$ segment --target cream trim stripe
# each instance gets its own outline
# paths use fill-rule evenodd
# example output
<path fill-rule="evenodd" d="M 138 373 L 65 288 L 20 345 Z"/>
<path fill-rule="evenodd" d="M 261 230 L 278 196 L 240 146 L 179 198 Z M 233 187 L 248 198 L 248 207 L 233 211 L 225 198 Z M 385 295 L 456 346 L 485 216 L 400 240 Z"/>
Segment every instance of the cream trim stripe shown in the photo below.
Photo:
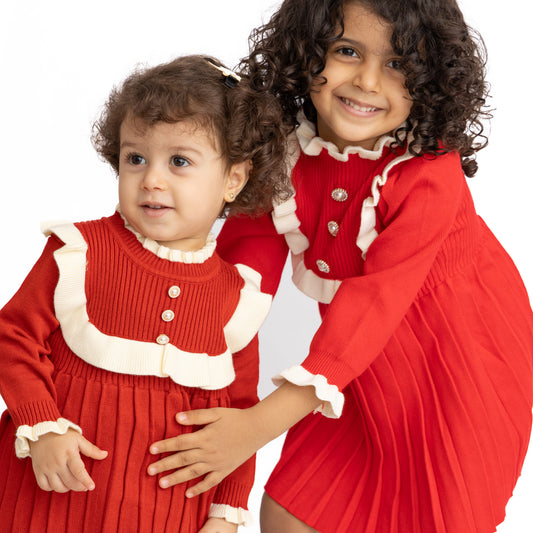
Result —
<path fill-rule="evenodd" d="M 74 353 L 89 364 L 109 371 L 127 374 L 169 377 L 178 384 L 210 390 L 220 389 L 229 385 L 235 378 L 230 349 L 217 356 L 186 352 L 171 344 L 162 345 L 105 335 L 89 322 L 86 306 L 85 287 L 85 270 L 87 245 L 78 229 L 71 223 L 46 230 L 55 233 L 66 244 L 54 253 L 59 270 L 59 279 L 54 298 L 55 308 L 65 341 Z"/>

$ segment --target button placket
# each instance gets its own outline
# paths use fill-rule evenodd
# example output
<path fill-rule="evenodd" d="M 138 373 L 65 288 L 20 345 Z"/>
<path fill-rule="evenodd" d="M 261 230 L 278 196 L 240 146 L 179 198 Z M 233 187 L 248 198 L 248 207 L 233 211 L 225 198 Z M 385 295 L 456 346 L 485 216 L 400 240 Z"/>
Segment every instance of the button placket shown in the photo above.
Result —
<path fill-rule="evenodd" d="M 164 322 L 171 322 L 175 317 L 175 312 L 171 309 L 166 308 L 161 314 L 160 317 Z M 167 292 L 168 296 L 172 299 L 176 299 L 181 293 L 180 287 L 176 285 L 172 285 Z M 162 333 L 157 337 L 156 342 L 161 345 L 167 345 L 170 341 L 169 336 L 164 333 Z"/>

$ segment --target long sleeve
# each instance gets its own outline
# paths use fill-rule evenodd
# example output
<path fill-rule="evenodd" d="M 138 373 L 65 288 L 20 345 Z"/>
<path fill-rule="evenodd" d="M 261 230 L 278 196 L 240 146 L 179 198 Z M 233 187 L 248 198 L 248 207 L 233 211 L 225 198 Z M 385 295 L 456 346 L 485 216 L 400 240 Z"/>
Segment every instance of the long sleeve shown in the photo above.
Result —
<path fill-rule="evenodd" d="M 457 156 L 448 154 L 431 161 L 421 159 L 411 160 L 390 181 L 382 191 L 381 206 L 383 228 L 368 250 L 363 275 L 343 280 L 324 317 L 322 324 L 311 343 L 310 352 L 302 366 L 311 373 L 326 376 L 329 382 L 341 389 L 364 371 L 383 348 L 413 302 L 427 278 L 440 250 L 454 247 L 453 228 L 461 202 L 468 196 L 465 191 L 466 185 Z"/>
<path fill-rule="evenodd" d="M 41 256 L 30 272 L 18 291 L 0 312 L 0 392 L 17 427 L 23 425 L 32 426 L 45 421 L 55 421 L 61 417 L 56 404 L 56 393 L 52 378 L 53 367 L 47 356 L 49 349 L 47 339 L 58 326 L 54 313 L 53 299 L 59 273 L 52 253 L 62 245 L 56 238 L 50 237 Z"/>
<path fill-rule="evenodd" d="M 261 291 L 272 295 L 277 291 L 288 252 L 288 246 L 283 235 L 277 233 L 270 215 L 266 214 L 260 217 L 253 218 L 243 217 L 233 217 L 226 221 L 217 239 L 217 250 L 223 259 L 232 264 L 245 264 L 261 274 L 262 278 L 261 285 Z"/>
<path fill-rule="evenodd" d="M 228 476 L 218 485 L 210 515 L 225 518 L 231 522 L 242 523 L 246 519 L 244 511 L 248 508 L 248 498 L 254 482 L 255 468 L 255 455 Z M 234 355 L 234 365 L 236 378 L 229 388 L 231 401 L 231 407 L 243 409 L 250 407 L 258 402 L 257 390 L 259 375 L 258 339 L 256 335 L 253 340 L 243 349 Z"/>

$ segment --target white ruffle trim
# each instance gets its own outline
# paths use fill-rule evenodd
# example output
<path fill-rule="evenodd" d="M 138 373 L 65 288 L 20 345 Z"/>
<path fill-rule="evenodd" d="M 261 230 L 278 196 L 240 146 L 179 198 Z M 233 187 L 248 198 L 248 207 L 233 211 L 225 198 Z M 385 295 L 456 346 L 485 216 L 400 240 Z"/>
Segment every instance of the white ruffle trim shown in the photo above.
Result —
<path fill-rule="evenodd" d="M 208 516 L 211 518 L 220 518 L 224 519 L 228 522 L 244 526 L 250 526 L 254 524 L 253 516 L 251 512 L 242 508 L 237 508 L 222 504 L 211 504 Z"/>
<path fill-rule="evenodd" d="M 356 243 L 362 253 L 363 259 L 366 259 L 366 254 L 370 246 L 378 235 L 376 229 L 376 218 L 375 209 L 380 199 L 380 190 L 385 184 L 388 178 L 388 174 L 392 168 L 402 162 L 415 157 L 407 151 L 406 153 L 392 160 L 384 169 L 382 175 L 378 175 L 374 177 L 371 188 L 372 195 L 364 200 L 361 212 L 361 223 Z"/>
<path fill-rule="evenodd" d="M 323 404 L 314 411 L 315 413 L 319 412 L 323 415 L 329 418 L 338 418 L 341 416 L 344 403 L 344 395 L 339 390 L 337 386 L 328 383 L 326 378 L 322 375 L 314 375 L 301 366 L 297 365 L 289 368 L 283 371 L 278 375 L 272 378 L 273 383 L 277 386 L 281 385 L 286 381 L 299 386 L 313 386 L 315 389 L 315 393 L 318 399 L 322 400 Z"/>
<path fill-rule="evenodd" d="M 267 315 L 271 304 L 271 296 L 260 292 L 261 276 L 249 267 L 236 266 L 246 283 L 241 290 L 240 299 L 233 316 L 225 327 L 227 349 L 224 353 L 217 355 L 187 352 L 170 343 L 168 337 L 160 336 L 152 342 L 140 341 L 104 334 L 91 323 L 87 311 L 85 289 L 85 275 L 87 244 L 79 230 L 72 223 L 51 227 L 43 227 L 45 233 L 54 233 L 66 244 L 53 253 L 60 273 L 54 296 L 55 312 L 61 326 L 65 342 L 76 355 L 93 366 L 117 373 L 169 377 L 175 382 L 185 386 L 212 390 L 227 387 L 235 378 L 232 354 L 246 346 L 256 333 Z"/>
<path fill-rule="evenodd" d="M 30 457 L 30 450 L 29 441 L 35 442 L 42 436 L 48 433 L 55 433 L 60 435 L 64 434 L 71 428 L 82 434 L 81 428 L 77 425 L 64 418 L 59 418 L 56 422 L 48 421 L 39 423 L 33 426 L 23 425 L 18 427 L 16 433 L 15 447 L 16 457 L 21 458 Z"/>
<path fill-rule="evenodd" d="M 339 161 L 348 161 L 350 154 L 358 154 L 361 158 L 371 160 L 377 160 L 382 156 L 384 148 L 388 146 L 395 140 L 391 135 L 385 135 L 379 138 L 372 150 L 365 149 L 359 146 L 347 146 L 343 152 L 340 152 L 338 148 L 334 143 L 326 141 L 317 135 L 316 129 L 315 125 L 305 118 L 303 112 L 299 112 L 297 118 L 299 125 L 296 131 L 299 143 L 303 152 L 308 155 L 319 155 L 323 148 L 327 150 L 330 156 Z"/>
<path fill-rule="evenodd" d="M 240 292 L 240 300 L 232 316 L 224 328 L 224 333 L 227 345 L 232 353 L 239 351 L 249 343 L 258 331 L 266 318 L 270 309 L 272 301 L 272 295 L 260 292 L 261 279 L 261 275 L 253 269 L 243 264 L 234 265 L 245 282 L 245 284 Z"/>
<path fill-rule="evenodd" d="M 117 206 L 117 211 L 124 221 L 125 227 L 134 234 L 143 247 L 154 254 L 158 257 L 173 262 L 179 262 L 187 264 L 200 264 L 204 262 L 212 256 L 216 247 L 216 240 L 213 234 L 209 232 L 205 245 L 201 249 L 193 251 L 184 251 L 177 249 L 171 249 L 160 244 L 156 241 L 141 234 L 132 227 L 122 213 L 119 206 Z"/>

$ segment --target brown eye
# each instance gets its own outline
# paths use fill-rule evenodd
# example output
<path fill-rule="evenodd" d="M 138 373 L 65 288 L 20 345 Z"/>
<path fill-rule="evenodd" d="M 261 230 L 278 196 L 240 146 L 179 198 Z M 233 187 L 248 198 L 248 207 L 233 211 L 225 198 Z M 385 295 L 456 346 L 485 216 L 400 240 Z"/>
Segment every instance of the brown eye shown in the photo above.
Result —
<path fill-rule="evenodd" d="M 128 162 L 133 165 L 140 165 L 145 163 L 146 162 L 144 158 L 141 155 L 137 154 L 129 154 L 127 158 Z"/>
<path fill-rule="evenodd" d="M 171 160 L 171 164 L 172 166 L 181 167 L 189 166 L 189 161 L 183 157 L 179 156 L 173 156 Z"/>

